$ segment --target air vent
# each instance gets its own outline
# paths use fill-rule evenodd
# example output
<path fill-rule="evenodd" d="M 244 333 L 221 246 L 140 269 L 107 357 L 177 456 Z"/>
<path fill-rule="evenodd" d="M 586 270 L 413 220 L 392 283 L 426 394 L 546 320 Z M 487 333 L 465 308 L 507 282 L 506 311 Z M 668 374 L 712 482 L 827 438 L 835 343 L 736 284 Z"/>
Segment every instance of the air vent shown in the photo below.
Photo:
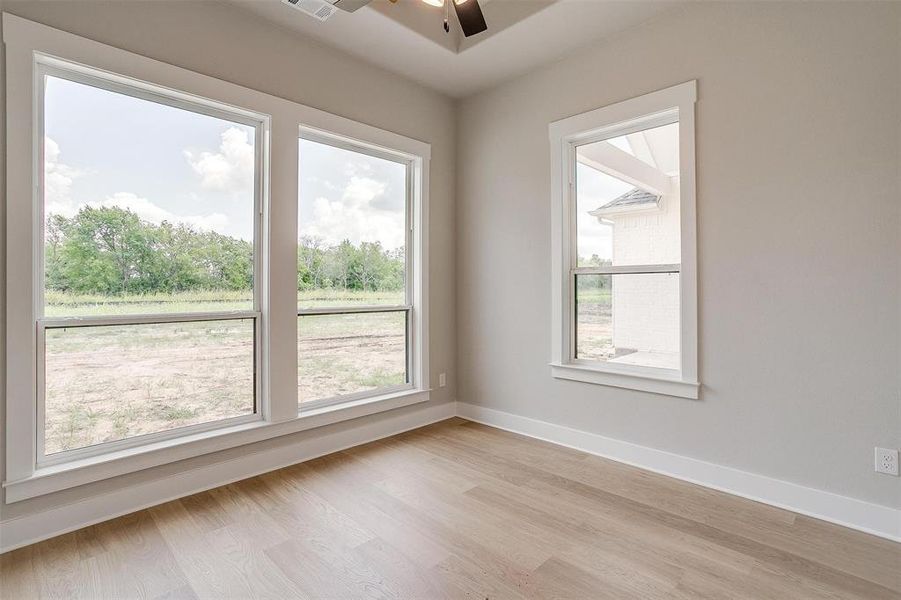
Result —
<path fill-rule="evenodd" d="M 286 4 L 295 8 L 321 21 L 325 21 L 337 11 L 337 8 L 330 3 L 324 0 L 281 0 Z"/>

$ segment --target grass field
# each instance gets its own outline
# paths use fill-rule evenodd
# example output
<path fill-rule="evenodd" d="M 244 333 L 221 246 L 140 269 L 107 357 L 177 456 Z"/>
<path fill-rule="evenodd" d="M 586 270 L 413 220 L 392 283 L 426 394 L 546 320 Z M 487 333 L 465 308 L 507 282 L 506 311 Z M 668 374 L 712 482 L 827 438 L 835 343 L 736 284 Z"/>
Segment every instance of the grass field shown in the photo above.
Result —
<path fill-rule="evenodd" d="M 112 296 L 77 294 L 48 291 L 45 295 L 45 317 L 98 316 L 221 311 L 252 310 L 253 306 L 252 296 L 249 291 L 201 291 L 170 294 L 157 294 Z"/>
<path fill-rule="evenodd" d="M 212 321 L 146 325 L 73 327 L 47 330 L 46 351 L 45 450 L 46 454 L 252 413 L 254 409 L 253 319 Z M 405 312 L 304 316 L 298 318 L 298 399 L 305 401 L 399 384 L 406 381 Z M 188 294 L 117 297 L 47 293 L 46 298 L 47 317 L 251 310 L 253 300 L 248 292 L 193 292 Z M 299 293 L 301 307 L 403 303 L 402 293 L 352 292 L 325 290 Z"/>

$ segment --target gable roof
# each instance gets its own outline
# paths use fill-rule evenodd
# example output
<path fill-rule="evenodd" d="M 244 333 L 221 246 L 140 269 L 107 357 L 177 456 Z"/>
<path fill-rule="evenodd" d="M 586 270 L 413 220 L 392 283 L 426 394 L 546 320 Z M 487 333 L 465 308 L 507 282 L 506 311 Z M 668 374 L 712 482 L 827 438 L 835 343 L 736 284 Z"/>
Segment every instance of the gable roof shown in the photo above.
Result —
<path fill-rule="evenodd" d="M 636 209 L 644 209 L 659 206 L 661 196 L 656 195 L 636 187 L 595 210 L 588 213 L 594 216 L 598 216 L 611 212 L 620 212 L 635 208 Z"/>

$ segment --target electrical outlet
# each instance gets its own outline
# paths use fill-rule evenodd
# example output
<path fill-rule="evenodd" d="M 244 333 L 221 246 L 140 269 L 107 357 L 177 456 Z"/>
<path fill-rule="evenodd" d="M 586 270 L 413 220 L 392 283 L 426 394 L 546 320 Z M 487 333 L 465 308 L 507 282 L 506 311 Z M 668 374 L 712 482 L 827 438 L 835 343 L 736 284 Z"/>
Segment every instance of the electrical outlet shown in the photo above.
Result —
<path fill-rule="evenodd" d="M 440 373 L 439 376 L 439 387 L 443 387 L 442 388 L 446 386 L 446 373 Z"/>
<path fill-rule="evenodd" d="M 896 449 L 889 449 L 876 447 L 875 450 L 875 472 L 896 476 L 899 476 L 899 451 Z"/>

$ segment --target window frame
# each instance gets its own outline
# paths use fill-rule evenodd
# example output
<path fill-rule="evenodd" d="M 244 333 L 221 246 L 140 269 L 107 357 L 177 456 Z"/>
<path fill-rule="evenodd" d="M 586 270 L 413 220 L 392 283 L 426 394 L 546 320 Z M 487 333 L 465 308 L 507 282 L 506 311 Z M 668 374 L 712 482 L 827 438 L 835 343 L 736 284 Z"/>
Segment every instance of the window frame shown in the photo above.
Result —
<path fill-rule="evenodd" d="M 146 82 L 134 80 L 126 82 L 120 77 L 43 54 L 35 54 L 36 116 L 36 147 L 38 158 L 38 173 L 35 199 L 34 264 L 36 332 L 36 467 L 49 466 L 208 431 L 261 420 L 262 379 L 257 368 L 263 361 L 260 320 L 262 315 L 261 306 L 260 276 L 262 271 L 263 173 L 268 163 L 263 142 L 270 126 L 268 116 L 229 107 L 209 99 L 172 93 Z M 244 125 L 254 128 L 253 237 L 253 273 L 252 306 L 250 310 L 206 311 L 182 313 L 138 313 L 126 315 L 60 317 L 48 317 L 44 314 L 46 273 L 45 252 L 44 152 L 45 96 L 47 77 L 54 77 L 94 88 Z M 227 320 L 251 320 L 253 324 L 253 413 L 124 438 L 45 455 L 46 420 L 46 333 L 49 329 L 160 324 Z"/>
<path fill-rule="evenodd" d="M 7 282 L 6 325 L 6 352 L 5 502 L 12 503 L 137 471 L 428 401 L 430 397 L 428 303 L 428 213 L 430 144 L 331 113 L 148 58 L 4 13 L 2 22 L 6 56 Z M 269 126 L 260 139 L 268 166 L 262 172 L 260 243 L 255 289 L 259 300 L 258 335 L 262 355 L 256 369 L 261 393 L 257 401 L 257 420 L 188 431 L 181 428 L 151 439 L 141 435 L 141 445 L 122 447 L 105 444 L 102 453 L 67 457 L 66 461 L 37 465 L 37 330 L 39 287 L 44 285 L 43 265 L 35 266 L 42 247 L 43 219 L 38 208 L 38 176 L 41 171 L 43 144 L 38 136 L 38 55 L 54 59 L 129 84 L 141 82 L 183 101 L 208 100 L 229 110 L 267 116 Z M 299 127 L 412 157 L 415 229 L 412 252 L 415 257 L 414 317 L 410 326 L 417 348 L 411 360 L 417 383 L 414 388 L 299 412 L 297 388 L 297 249 L 298 145 Z M 41 237 L 34 234 L 41 223 Z M 196 313 L 184 317 L 196 321 Z M 165 319 L 181 318 L 170 313 Z"/>
<path fill-rule="evenodd" d="M 406 383 L 347 394 L 343 394 L 302 402 L 298 399 L 298 414 L 304 414 L 325 408 L 395 393 L 402 393 L 417 389 L 422 381 L 428 381 L 427 373 L 421 372 L 422 358 L 417 359 L 421 349 L 414 332 L 422 329 L 415 326 L 423 300 L 422 283 L 425 272 L 417 267 L 424 249 L 420 243 L 417 251 L 417 241 L 420 227 L 418 215 L 422 208 L 420 200 L 422 194 L 416 192 L 423 187 L 419 175 L 422 158 L 405 152 L 378 146 L 338 134 L 306 126 L 300 126 L 297 139 L 310 141 L 404 165 L 406 172 L 405 205 L 405 280 L 404 291 L 405 303 L 401 305 L 375 305 L 359 306 L 349 305 L 304 309 L 297 307 L 298 322 L 302 316 L 399 312 L 405 313 L 405 351 Z M 302 358 L 298 355 L 298 370 Z M 298 211 L 300 201 L 298 192 Z"/>
<path fill-rule="evenodd" d="M 551 159 L 552 319 L 551 373 L 554 378 L 565 379 L 693 399 L 697 399 L 700 385 L 697 378 L 696 202 L 695 197 L 695 124 L 696 80 L 678 85 L 557 121 L 549 125 Z M 579 267 L 577 263 L 576 207 L 576 150 L 579 146 L 676 122 L 679 122 L 681 262 L 677 264 L 650 264 L 602 267 Z M 629 274 L 678 272 L 680 280 L 680 369 L 671 369 L 580 359 L 576 357 L 575 279 L 577 274 Z"/>

